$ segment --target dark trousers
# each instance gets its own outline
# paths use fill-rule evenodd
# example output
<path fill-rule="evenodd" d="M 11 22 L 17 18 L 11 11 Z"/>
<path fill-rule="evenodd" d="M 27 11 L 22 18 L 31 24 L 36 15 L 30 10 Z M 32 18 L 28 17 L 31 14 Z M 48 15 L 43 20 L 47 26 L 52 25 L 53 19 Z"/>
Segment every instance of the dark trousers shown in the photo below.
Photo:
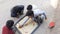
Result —
<path fill-rule="evenodd" d="M 43 23 L 43 19 L 40 19 L 42 18 L 38 16 L 34 18 L 34 21 L 37 22 L 38 26 L 39 26 Z"/>

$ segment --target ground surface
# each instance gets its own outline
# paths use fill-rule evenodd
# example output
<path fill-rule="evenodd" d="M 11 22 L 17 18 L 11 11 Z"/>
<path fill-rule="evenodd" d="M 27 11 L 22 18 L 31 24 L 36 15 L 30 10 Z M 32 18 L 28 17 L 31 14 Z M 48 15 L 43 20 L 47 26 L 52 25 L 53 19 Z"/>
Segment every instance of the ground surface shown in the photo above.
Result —
<path fill-rule="evenodd" d="M 0 3 L 0 33 L 2 33 L 2 28 L 5 24 L 7 20 L 11 19 L 15 21 L 15 22 L 19 19 L 14 19 L 10 17 L 10 11 L 13 6 L 17 5 L 21 5 L 21 4 L 25 6 L 25 11 L 26 11 L 26 6 L 30 4 L 34 4 L 38 6 L 38 8 L 43 9 L 41 10 L 46 10 L 47 15 L 48 19 L 36 30 L 34 34 L 59 34 L 60 32 L 60 22 L 59 24 L 60 20 L 59 22 L 60 18 L 60 15 L 59 17 L 60 13 L 59 10 L 60 12 L 60 5 L 59 3 L 57 9 L 53 8 L 50 4 L 50 0 L 38 0 L 40 1 L 36 0 L 2 0 L 4 1 L 1 0 Z M 48 28 L 48 24 L 51 23 L 49 22 L 53 20 L 55 22 L 56 26 L 51 30 Z M 17 33 L 16 32 L 16 34 L 17 34 Z M 24 12 L 24 13 L 25 13 L 25 12 Z"/>

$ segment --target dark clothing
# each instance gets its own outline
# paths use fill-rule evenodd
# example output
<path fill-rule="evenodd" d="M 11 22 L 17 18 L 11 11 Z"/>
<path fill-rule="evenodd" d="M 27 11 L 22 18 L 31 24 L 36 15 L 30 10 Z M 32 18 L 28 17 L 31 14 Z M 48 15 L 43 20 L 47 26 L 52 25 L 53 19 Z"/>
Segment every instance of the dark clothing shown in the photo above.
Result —
<path fill-rule="evenodd" d="M 12 29 L 8 29 L 8 27 L 6 26 L 4 26 L 2 32 L 2 34 L 15 34 L 13 30 Z"/>
<path fill-rule="evenodd" d="M 11 11 L 11 17 L 17 17 L 18 15 L 22 15 L 23 14 L 24 6 L 25 5 L 17 5 L 19 6 L 14 6 Z"/>
<path fill-rule="evenodd" d="M 12 12 L 11 13 L 11 17 L 17 17 L 18 15 L 16 13 Z"/>
<path fill-rule="evenodd" d="M 37 17 L 34 18 L 34 21 L 37 22 L 38 26 L 39 25 L 43 22 L 43 18 L 42 20 L 41 18 L 37 16 Z"/>

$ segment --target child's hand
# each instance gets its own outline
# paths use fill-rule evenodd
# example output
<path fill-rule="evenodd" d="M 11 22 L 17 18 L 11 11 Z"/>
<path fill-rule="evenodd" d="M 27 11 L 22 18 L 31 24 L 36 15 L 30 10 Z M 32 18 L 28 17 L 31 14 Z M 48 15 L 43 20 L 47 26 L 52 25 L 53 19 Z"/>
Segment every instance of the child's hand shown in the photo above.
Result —
<path fill-rule="evenodd" d="M 35 25 L 35 23 L 32 24 Z"/>
<path fill-rule="evenodd" d="M 47 18 L 44 19 L 47 20 Z"/>
<path fill-rule="evenodd" d="M 29 25 L 27 24 L 29 23 L 25 24 L 25 26 Z"/>
<path fill-rule="evenodd" d="M 19 18 L 19 16 L 15 17 L 18 18 Z"/>
<path fill-rule="evenodd" d="M 20 26 L 18 27 L 20 28 L 24 27 L 22 26 L 24 25 Z"/>

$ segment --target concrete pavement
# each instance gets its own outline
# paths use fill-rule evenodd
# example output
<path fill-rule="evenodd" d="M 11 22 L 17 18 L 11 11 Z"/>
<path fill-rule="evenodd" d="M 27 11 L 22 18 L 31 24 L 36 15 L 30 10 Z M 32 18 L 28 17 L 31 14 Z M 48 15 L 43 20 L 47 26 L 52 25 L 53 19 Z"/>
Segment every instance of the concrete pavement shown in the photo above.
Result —
<path fill-rule="evenodd" d="M 4 2 L 4 0 L 0 2 L 0 33 L 2 34 L 2 28 L 5 24 L 7 20 L 11 19 L 15 21 L 15 23 L 18 19 L 11 18 L 10 15 L 10 11 L 13 6 L 18 5 L 22 5 L 20 4 L 25 5 L 25 9 L 24 12 L 25 10 L 24 14 L 26 12 L 26 8 L 28 4 L 34 4 L 38 6 L 41 10 L 46 10 L 47 15 L 48 19 L 47 21 L 43 21 L 45 22 L 36 30 L 34 34 L 59 34 L 60 30 L 59 31 L 59 27 L 60 29 L 59 24 L 60 26 L 59 21 L 59 14 L 60 16 L 59 12 L 60 10 L 58 10 L 60 8 L 57 8 L 57 11 L 59 13 L 55 14 L 55 12 L 56 9 L 51 6 L 50 4 L 50 0 L 38 0 L 40 1 L 36 0 L 5 0 Z M 53 20 L 54 22 L 54 18 L 56 14 L 57 18 L 56 16 L 56 22 L 59 22 L 57 23 L 55 24 L 57 25 L 54 29 L 50 30 L 48 27 L 48 24 L 51 23 L 49 22 Z M 59 6 L 60 6 L 60 5 L 59 4 Z M 57 29 L 57 30 L 56 31 L 56 29 Z M 16 34 L 17 34 L 17 33 L 16 32 Z"/>

